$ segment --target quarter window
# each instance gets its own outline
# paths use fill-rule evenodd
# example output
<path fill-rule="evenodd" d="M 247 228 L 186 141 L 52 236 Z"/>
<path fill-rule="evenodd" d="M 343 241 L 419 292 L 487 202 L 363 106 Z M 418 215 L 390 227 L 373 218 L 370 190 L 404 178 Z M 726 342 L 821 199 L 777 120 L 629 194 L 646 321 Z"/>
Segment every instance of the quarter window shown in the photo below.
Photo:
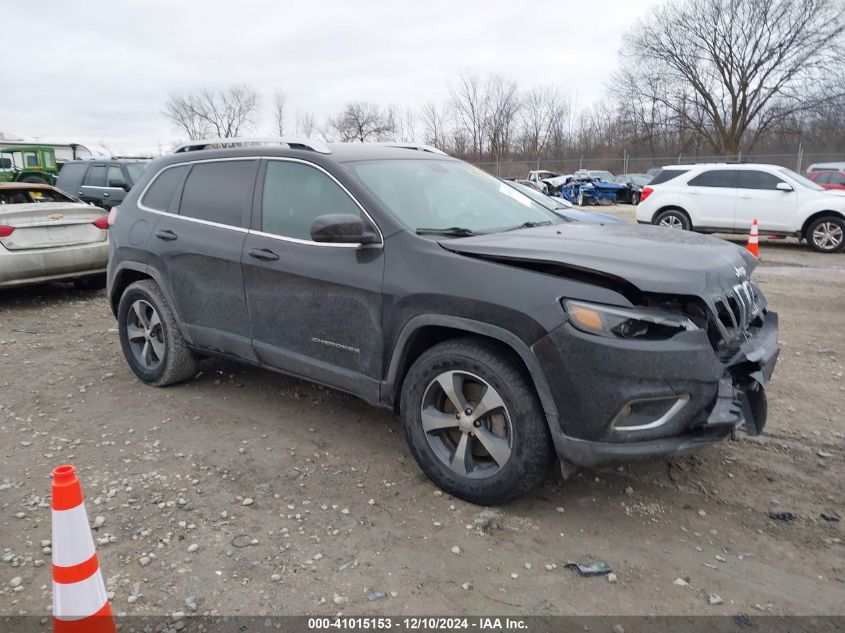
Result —
<path fill-rule="evenodd" d="M 730 188 L 736 188 L 738 180 L 738 170 L 726 170 L 711 170 L 703 172 L 686 183 L 690 186 Z"/>
<path fill-rule="evenodd" d="M 144 194 L 141 203 L 145 206 L 152 209 L 160 211 L 171 211 L 173 208 L 172 202 L 175 193 L 187 170 L 187 166 L 182 165 L 180 166 L 168 168 L 159 173 L 151 185 Z"/>
<path fill-rule="evenodd" d="M 273 160 L 267 162 L 262 203 L 262 231 L 276 235 L 305 240 L 311 240 L 311 225 L 317 217 L 326 214 L 349 214 L 360 215 L 360 209 L 352 199 L 327 175 L 313 167 L 299 163 Z"/>
<path fill-rule="evenodd" d="M 765 190 L 777 190 L 777 184 L 783 182 L 780 178 L 769 173 L 761 171 L 751 170 L 743 170 L 739 172 L 738 188 L 746 189 Z"/>
<path fill-rule="evenodd" d="M 242 161 L 223 161 L 194 164 L 186 180 L 181 200 L 180 215 L 225 225 L 238 227 L 243 226 L 243 217 L 251 198 L 257 161 Z"/>

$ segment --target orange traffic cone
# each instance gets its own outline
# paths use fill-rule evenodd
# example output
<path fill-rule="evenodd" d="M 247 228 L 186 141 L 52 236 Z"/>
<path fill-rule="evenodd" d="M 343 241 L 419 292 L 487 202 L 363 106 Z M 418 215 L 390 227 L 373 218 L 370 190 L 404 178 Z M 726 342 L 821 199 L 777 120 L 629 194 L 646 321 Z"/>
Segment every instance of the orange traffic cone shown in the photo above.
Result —
<path fill-rule="evenodd" d="M 759 260 L 759 242 L 758 221 L 755 217 L 751 227 L 746 249 Z"/>
<path fill-rule="evenodd" d="M 63 465 L 53 469 L 52 500 L 52 560 L 53 590 L 53 633 L 115 633 L 115 627 L 102 575 L 100 571 L 83 499 L 81 487 L 73 466 Z"/>

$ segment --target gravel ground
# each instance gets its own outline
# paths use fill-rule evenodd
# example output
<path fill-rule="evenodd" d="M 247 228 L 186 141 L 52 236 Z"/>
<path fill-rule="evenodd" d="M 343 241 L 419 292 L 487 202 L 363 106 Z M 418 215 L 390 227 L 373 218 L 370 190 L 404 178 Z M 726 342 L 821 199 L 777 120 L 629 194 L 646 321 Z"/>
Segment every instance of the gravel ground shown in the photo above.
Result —
<path fill-rule="evenodd" d="M 162 390 L 137 383 L 123 359 L 104 292 L 83 292 L 58 283 L 0 293 L 0 557 L 0 615 L 50 613 L 50 470 L 62 462 L 76 465 L 82 481 L 103 572 L 116 612 L 135 614 L 452 614 L 845 614 L 845 554 L 842 524 L 821 517 L 845 514 L 845 388 L 842 331 L 845 320 L 845 255 L 823 256 L 783 240 L 773 244 L 762 239 L 763 264 L 756 274 L 782 324 L 782 355 L 770 389 L 770 419 L 764 437 L 728 442 L 693 456 L 601 471 L 583 471 L 565 483 L 557 473 L 529 496 L 505 507 L 486 510 L 447 496 L 428 482 L 411 459 L 396 419 L 353 398 L 266 371 L 213 360 L 190 383 Z M 615 575 L 586 578 L 564 567 L 568 561 L 606 561 Z M 773 521 L 771 512 L 792 512 L 792 521 Z M 619 206 L 609 211 L 631 218 L 631 209 Z"/>

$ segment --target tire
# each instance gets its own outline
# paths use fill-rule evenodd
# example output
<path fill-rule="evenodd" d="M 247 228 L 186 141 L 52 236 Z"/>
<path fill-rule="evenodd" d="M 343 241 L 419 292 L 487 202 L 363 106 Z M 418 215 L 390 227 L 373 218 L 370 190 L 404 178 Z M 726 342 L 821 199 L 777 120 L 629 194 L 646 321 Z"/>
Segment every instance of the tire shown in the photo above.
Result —
<path fill-rule="evenodd" d="M 656 216 L 653 222 L 656 225 L 674 229 L 689 231 L 692 227 L 689 217 L 682 211 L 675 209 L 671 209 L 662 212 Z"/>
<path fill-rule="evenodd" d="M 98 275 L 94 275 L 78 278 L 73 281 L 75 287 L 80 290 L 100 290 L 106 287 L 106 274 L 100 274 Z"/>
<path fill-rule="evenodd" d="M 555 456 L 544 412 L 535 390 L 515 364 L 494 345 L 476 339 L 457 339 L 436 345 L 421 355 L 409 370 L 402 387 L 400 410 L 406 438 L 412 454 L 422 470 L 435 484 L 450 494 L 475 504 L 490 505 L 506 503 L 522 495 L 545 479 L 554 462 Z M 474 415 L 458 414 L 453 400 L 442 387 L 444 383 L 463 395 L 462 403 L 470 406 L 465 412 L 484 402 L 493 406 L 474 421 Z M 463 460 L 454 459 L 463 446 Z"/>
<path fill-rule="evenodd" d="M 117 314 L 119 339 L 126 360 L 132 370 L 141 381 L 152 386 L 161 387 L 181 382 L 190 378 L 197 372 L 196 358 L 184 339 L 169 305 L 157 284 L 151 280 L 141 280 L 128 286 L 120 298 Z"/>
<path fill-rule="evenodd" d="M 631 197 L 631 203 L 634 207 L 635 206 L 639 204 L 639 195 L 641 195 L 637 192 L 632 192 Z"/>
<path fill-rule="evenodd" d="M 579 191 L 576 197 L 576 201 L 575 202 L 576 206 L 583 206 L 584 202 L 584 199 L 583 192 Z"/>
<path fill-rule="evenodd" d="M 805 236 L 808 244 L 812 250 L 822 253 L 834 253 L 841 252 L 845 247 L 845 220 L 838 216 L 831 215 L 821 217 L 814 220 L 808 227 Z"/>
<path fill-rule="evenodd" d="M 24 178 L 23 178 L 21 182 L 26 183 L 31 183 L 48 184 L 46 180 L 42 178 L 34 176 L 29 176 Z"/>

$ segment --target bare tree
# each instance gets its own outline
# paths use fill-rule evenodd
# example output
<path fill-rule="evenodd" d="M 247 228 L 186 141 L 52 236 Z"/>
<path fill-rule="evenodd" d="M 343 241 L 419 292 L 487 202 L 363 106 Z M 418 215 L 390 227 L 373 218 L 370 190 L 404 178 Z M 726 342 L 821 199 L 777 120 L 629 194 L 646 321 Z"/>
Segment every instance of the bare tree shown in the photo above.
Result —
<path fill-rule="evenodd" d="M 424 142 L 444 151 L 447 147 L 447 121 L 449 114 L 447 106 L 439 107 L 435 102 L 429 101 L 422 105 L 420 111 L 420 117 L 422 125 L 422 132 Z"/>
<path fill-rule="evenodd" d="M 486 125 L 488 121 L 489 99 L 482 81 L 477 73 L 462 71 L 455 82 L 448 84 L 455 118 L 456 131 L 460 130 L 469 140 L 473 157 L 479 160 L 483 151 Z"/>
<path fill-rule="evenodd" d="M 485 125 L 485 132 L 491 153 L 499 159 L 510 152 L 513 133 L 517 115 L 521 106 L 521 99 L 519 95 L 516 82 L 496 74 L 488 76 L 486 83 L 486 90 L 488 107 Z"/>
<path fill-rule="evenodd" d="M 336 135 L 340 141 L 347 142 L 355 141 L 360 142 L 367 142 L 391 140 L 396 129 L 396 124 L 393 113 L 389 108 L 383 109 L 374 103 L 364 102 L 350 102 L 343 108 L 342 112 L 328 122 L 328 130 Z"/>
<path fill-rule="evenodd" d="M 274 92 L 273 111 L 273 116 L 275 125 L 275 129 L 279 136 L 283 137 L 285 133 L 286 101 L 287 101 L 286 94 L 280 90 Z"/>
<path fill-rule="evenodd" d="M 554 133 L 565 116 L 565 109 L 557 88 L 553 86 L 540 86 L 528 90 L 522 98 L 522 107 L 520 113 L 521 142 L 523 151 L 534 159 L 539 167 L 539 160 L 553 139 Z"/>
<path fill-rule="evenodd" d="M 628 32 L 623 50 L 627 72 L 618 77 L 634 98 L 666 108 L 687 129 L 702 137 L 716 152 L 727 155 L 749 150 L 781 123 L 797 114 L 816 107 L 820 101 L 841 98 L 844 88 L 829 89 L 830 68 L 842 67 L 844 20 L 840 0 L 678 0 L 661 5 Z M 665 77 L 658 93 L 654 83 L 631 81 L 652 75 Z"/>
<path fill-rule="evenodd" d="M 296 126 L 295 131 L 298 136 L 311 137 L 317 129 L 316 118 L 312 112 L 296 110 Z"/>
<path fill-rule="evenodd" d="M 230 138 L 238 136 L 241 132 L 254 126 L 258 105 L 258 97 L 256 92 L 244 85 L 236 85 L 224 90 L 215 90 L 205 89 L 193 94 L 170 94 L 165 104 L 165 115 L 192 140 L 211 135 L 220 138 Z"/>

